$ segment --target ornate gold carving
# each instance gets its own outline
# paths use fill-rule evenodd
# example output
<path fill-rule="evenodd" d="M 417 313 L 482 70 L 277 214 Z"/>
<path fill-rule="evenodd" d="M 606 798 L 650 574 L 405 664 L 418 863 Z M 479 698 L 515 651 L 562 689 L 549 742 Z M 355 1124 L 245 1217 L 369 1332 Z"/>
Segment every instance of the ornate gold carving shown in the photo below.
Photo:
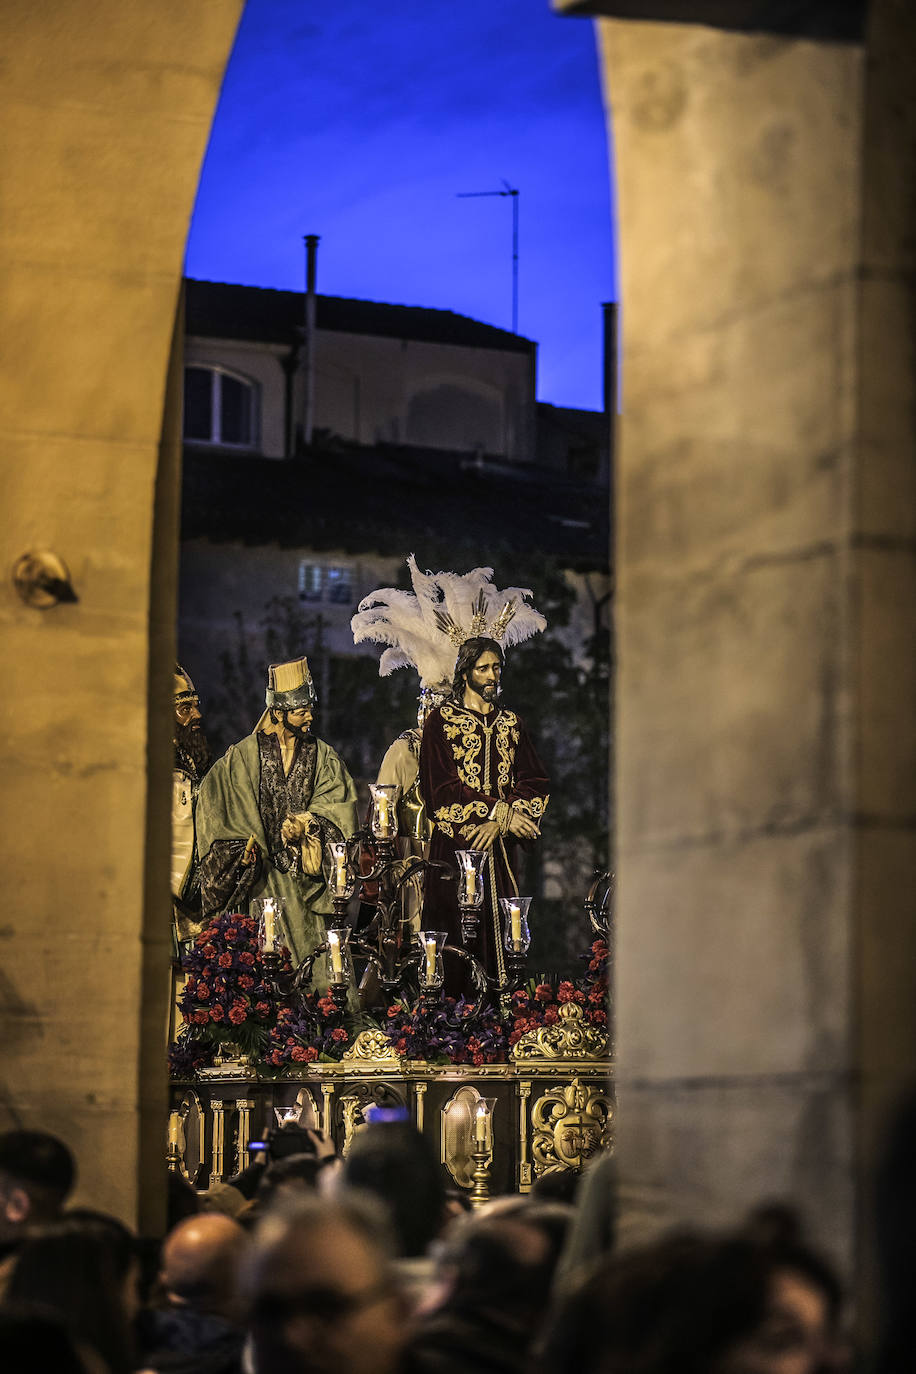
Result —
<path fill-rule="evenodd" d="M 363 1116 L 363 1107 L 365 1103 L 357 1093 L 345 1094 L 340 1100 L 341 1116 L 344 1133 L 344 1138 L 340 1156 L 346 1157 L 349 1152 L 354 1138 L 360 1127 L 364 1125 Z"/>
<path fill-rule="evenodd" d="M 459 1188 L 470 1189 L 474 1186 L 475 1168 L 474 1152 L 476 1147 L 474 1133 L 477 1104 L 482 1098 L 476 1087 L 467 1084 L 460 1087 L 440 1110 L 440 1126 L 441 1160 Z"/>
<path fill-rule="evenodd" d="M 334 1084 L 322 1082 L 320 1086 L 323 1099 L 321 1128 L 329 1137 L 333 1138 L 333 1114 L 332 1101 L 335 1091 Z"/>
<path fill-rule="evenodd" d="M 584 1083 L 576 1076 L 566 1085 L 549 1089 L 535 1104 L 531 1116 L 533 1130 L 532 1151 L 535 1175 L 566 1169 L 580 1169 L 593 1154 L 609 1145 L 611 1140 L 610 1125 L 612 1110 L 608 1095 L 602 1089 Z"/>
<path fill-rule="evenodd" d="M 523 1034 L 512 1050 L 513 1060 L 533 1060 L 558 1061 L 573 1059 L 599 1059 L 608 1058 L 609 1044 L 607 1032 L 584 1021 L 582 1007 L 572 1001 L 560 1006 L 558 1021 L 550 1026 L 543 1026 Z"/>
<path fill-rule="evenodd" d="M 519 1191 L 524 1192 L 529 1191 L 532 1181 L 532 1168 L 529 1156 L 528 1127 L 527 1116 L 528 1101 L 531 1091 L 531 1081 L 520 1081 L 517 1086 L 517 1090 L 519 1102 L 519 1134 L 518 1177 Z"/>
<path fill-rule="evenodd" d="M 212 1066 L 198 1069 L 198 1077 L 202 1079 L 217 1079 L 221 1081 L 245 1081 L 257 1078 L 257 1073 L 248 1055 L 242 1053 L 238 1045 L 228 1041 L 221 1044 Z"/>
<path fill-rule="evenodd" d="M 257 1105 L 254 1099 L 239 1099 L 235 1102 L 238 1113 L 238 1125 L 236 1143 L 236 1173 L 241 1173 L 248 1163 L 248 1146 L 251 1136 L 251 1113 Z"/>
<path fill-rule="evenodd" d="M 399 1057 L 384 1034 L 377 1030 L 367 1030 L 358 1034 L 353 1044 L 342 1056 L 342 1061 L 367 1061 L 391 1063 L 399 1063 Z"/>
<path fill-rule="evenodd" d="M 211 1099 L 210 1110 L 212 1125 L 212 1147 L 210 1181 L 211 1186 L 215 1183 L 223 1181 L 225 1170 L 225 1101 L 218 1099 Z"/>

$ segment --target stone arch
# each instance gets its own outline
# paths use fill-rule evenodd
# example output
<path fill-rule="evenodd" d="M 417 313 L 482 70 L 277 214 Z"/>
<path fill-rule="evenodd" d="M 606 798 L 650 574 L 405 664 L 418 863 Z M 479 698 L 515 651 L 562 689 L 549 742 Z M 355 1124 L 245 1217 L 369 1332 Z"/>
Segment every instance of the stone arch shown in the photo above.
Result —
<path fill-rule="evenodd" d="M 7 570 L 26 549 L 51 548 L 67 561 L 79 601 L 41 612 L 22 603 L 7 575 L 0 590 L 4 637 L 0 695 L 5 721 L 0 819 L 6 888 L 0 935 L 0 1038 L 6 1051 L 0 1077 L 0 1130 L 18 1124 L 57 1131 L 77 1153 L 86 1195 L 136 1224 L 155 1230 L 160 1217 L 167 945 L 152 916 L 167 903 L 169 679 L 173 657 L 180 434 L 179 304 L 184 246 L 203 153 L 243 0 L 188 5 L 182 0 L 69 0 L 67 6 L 6 4 L 0 14 L 0 44 L 7 60 L 4 89 L 4 290 L 0 295 L 0 330 L 7 341 L 1 410 L 6 471 L 2 564 Z"/>

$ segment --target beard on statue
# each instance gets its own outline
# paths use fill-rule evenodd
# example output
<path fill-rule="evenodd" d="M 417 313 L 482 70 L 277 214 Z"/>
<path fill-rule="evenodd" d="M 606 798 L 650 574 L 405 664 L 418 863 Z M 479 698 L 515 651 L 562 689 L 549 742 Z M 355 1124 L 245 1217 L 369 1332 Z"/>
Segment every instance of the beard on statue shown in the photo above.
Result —
<path fill-rule="evenodd" d="M 174 737 L 175 753 L 175 766 L 180 769 L 190 763 L 197 777 L 201 777 L 207 770 L 212 760 L 211 750 L 206 736 L 199 721 L 183 723 L 176 721 Z"/>

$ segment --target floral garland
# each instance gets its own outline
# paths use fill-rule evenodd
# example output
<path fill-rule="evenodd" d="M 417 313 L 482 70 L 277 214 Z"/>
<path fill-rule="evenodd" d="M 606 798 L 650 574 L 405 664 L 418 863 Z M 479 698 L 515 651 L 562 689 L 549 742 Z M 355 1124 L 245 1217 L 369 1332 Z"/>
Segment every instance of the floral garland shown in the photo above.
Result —
<path fill-rule="evenodd" d="M 298 997 L 295 1006 L 279 1004 L 271 982 L 264 975 L 263 960 L 257 946 L 257 925 L 252 919 L 237 913 L 217 918 L 203 931 L 182 963 L 190 975 L 179 1003 L 185 1023 L 169 1054 L 172 1075 L 183 1079 L 210 1062 L 220 1042 L 233 1041 L 257 1060 L 257 1067 L 266 1074 L 318 1062 L 339 1062 L 357 1032 L 349 1015 L 337 1008 L 329 994 L 314 991 Z M 602 1028 L 608 1024 L 608 944 L 599 936 L 584 957 L 588 971 L 577 980 L 533 979 L 511 995 L 507 1010 L 487 1004 L 476 1019 L 465 999 L 446 998 L 431 1008 L 411 1007 L 399 999 L 388 1008 L 382 1030 L 400 1058 L 439 1064 L 480 1066 L 507 1063 L 512 1046 L 527 1032 L 558 1022 L 560 1006 L 572 1001 L 582 1007 L 585 1022 Z M 281 970 L 292 973 L 288 951 L 282 951 Z"/>

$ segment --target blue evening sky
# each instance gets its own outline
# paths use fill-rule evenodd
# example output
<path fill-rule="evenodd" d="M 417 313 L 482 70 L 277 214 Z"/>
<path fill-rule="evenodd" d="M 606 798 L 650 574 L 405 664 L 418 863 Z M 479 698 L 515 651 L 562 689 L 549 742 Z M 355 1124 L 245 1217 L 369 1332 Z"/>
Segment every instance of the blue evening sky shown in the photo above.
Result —
<path fill-rule="evenodd" d="M 511 201 L 507 198 L 456 199 L 457 192 L 500 189 L 504 179 L 520 189 L 519 331 L 539 343 L 539 398 L 559 405 L 602 407 L 601 302 L 616 297 L 616 279 L 606 140 L 593 28 L 589 20 L 557 17 L 546 0 L 339 0 L 320 5 L 302 0 L 248 0 L 223 88 L 201 181 L 188 247 L 186 271 L 193 277 L 280 288 L 303 289 L 303 233 L 319 233 L 318 290 L 327 294 L 450 309 L 502 327 L 511 328 Z"/>

